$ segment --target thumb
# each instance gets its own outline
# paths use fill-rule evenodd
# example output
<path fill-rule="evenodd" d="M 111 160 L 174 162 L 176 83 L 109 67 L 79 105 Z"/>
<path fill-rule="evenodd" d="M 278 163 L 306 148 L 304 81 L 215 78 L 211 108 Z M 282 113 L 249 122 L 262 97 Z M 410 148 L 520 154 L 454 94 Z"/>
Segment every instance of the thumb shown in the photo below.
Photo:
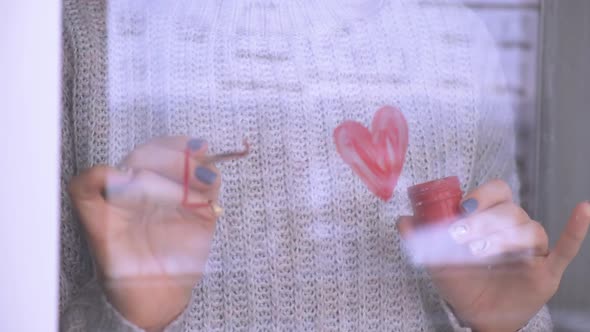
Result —
<path fill-rule="evenodd" d="M 588 231 L 590 224 L 590 202 L 584 202 L 577 205 L 572 214 L 554 249 L 548 256 L 548 262 L 551 269 L 560 275 L 564 272 L 567 267 L 577 254 L 579 251 Z"/>
<path fill-rule="evenodd" d="M 129 178 L 128 174 L 119 171 L 109 166 L 103 165 L 99 165 L 85 170 L 80 174 L 72 178 L 68 186 L 69 192 L 73 201 L 77 205 L 82 202 L 88 201 L 99 204 L 105 201 L 105 197 L 108 187 L 115 187 L 122 183 L 128 182 Z"/>
<path fill-rule="evenodd" d="M 72 178 L 68 186 L 69 193 L 72 201 L 81 220 L 89 233 L 96 234 L 101 230 L 102 221 L 106 219 L 106 214 L 108 210 L 106 199 L 107 191 L 109 187 L 117 187 L 129 181 L 129 174 L 119 171 L 111 167 L 103 165 L 99 165 L 85 170 L 80 174 Z"/>
<path fill-rule="evenodd" d="M 411 216 L 401 216 L 398 220 L 396 224 L 396 227 L 401 237 L 405 240 L 409 238 L 413 231 L 413 217 Z"/>

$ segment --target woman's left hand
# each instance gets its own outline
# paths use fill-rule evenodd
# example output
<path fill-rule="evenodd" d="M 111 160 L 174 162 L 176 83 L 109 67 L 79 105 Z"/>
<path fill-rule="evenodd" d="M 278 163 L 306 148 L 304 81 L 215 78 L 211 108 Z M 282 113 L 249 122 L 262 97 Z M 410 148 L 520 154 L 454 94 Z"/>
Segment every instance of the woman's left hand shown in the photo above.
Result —
<path fill-rule="evenodd" d="M 513 203 L 511 189 L 505 182 L 494 180 L 483 185 L 466 196 L 462 204 L 466 217 L 445 228 L 445 238 L 470 258 L 462 263 L 455 261 L 446 264 L 443 258 L 438 264 L 428 264 L 427 269 L 441 295 L 462 323 L 479 332 L 491 331 L 500 332 L 505 331 L 514 332 L 525 326 L 529 321 L 557 291 L 563 272 L 578 252 L 590 225 L 590 202 L 580 203 L 575 209 L 554 249 L 549 249 L 547 234 L 541 224 L 531 219 L 521 207 Z M 398 223 L 398 228 L 404 240 L 409 240 L 420 233 L 413 225 L 412 217 L 402 217 Z"/>

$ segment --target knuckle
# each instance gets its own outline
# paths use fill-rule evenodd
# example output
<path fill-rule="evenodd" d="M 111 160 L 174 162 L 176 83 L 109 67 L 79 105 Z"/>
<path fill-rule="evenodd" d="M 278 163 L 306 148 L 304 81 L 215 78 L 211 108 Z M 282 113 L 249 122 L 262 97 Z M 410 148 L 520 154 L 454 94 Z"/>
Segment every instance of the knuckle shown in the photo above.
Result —
<path fill-rule="evenodd" d="M 537 258 L 533 257 L 527 255 L 527 256 L 523 257 L 520 262 L 526 267 L 526 272 L 527 270 L 526 276 L 532 281 L 533 281 L 538 278 L 537 277 L 536 273 L 533 272 L 539 264 L 539 262 Z"/>
<path fill-rule="evenodd" d="M 514 204 L 512 204 L 513 208 L 513 212 L 515 217 L 520 221 L 529 221 L 530 219 L 529 215 L 528 214 L 521 206 Z"/>
<path fill-rule="evenodd" d="M 496 179 L 491 182 L 498 192 L 503 196 L 509 198 L 511 201 L 513 196 L 512 190 L 508 183 L 505 181 L 500 179 Z"/>
<path fill-rule="evenodd" d="M 508 218 L 514 222 L 518 223 L 517 224 L 525 222 L 529 220 L 530 219 L 527 212 L 521 207 L 520 206 L 516 204 L 510 203 L 506 208 L 506 213 Z"/>
<path fill-rule="evenodd" d="M 69 194 L 73 197 L 77 196 L 82 192 L 84 187 L 86 183 L 90 182 L 92 178 L 100 176 L 100 173 L 105 171 L 106 167 L 101 165 L 97 165 L 84 170 L 79 174 L 72 177 L 67 184 L 67 190 Z"/>
<path fill-rule="evenodd" d="M 532 221 L 533 223 L 533 228 L 535 235 L 536 238 L 542 243 L 547 243 L 548 241 L 548 235 L 545 229 L 540 223 L 536 221 Z"/>
<path fill-rule="evenodd" d="M 136 167 L 140 164 L 142 153 L 142 148 L 140 148 L 134 150 L 127 155 L 122 164 L 126 166 L 132 167 Z"/>
<path fill-rule="evenodd" d="M 519 233 L 514 235 L 515 239 L 517 239 L 524 250 L 530 251 L 531 253 L 535 253 L 535 255 L 545 255 L 548 247 L 548 237 L 544 229 L 541 225 L 536 222 L 534 222 L 525 227 L 520 229 Z"/>

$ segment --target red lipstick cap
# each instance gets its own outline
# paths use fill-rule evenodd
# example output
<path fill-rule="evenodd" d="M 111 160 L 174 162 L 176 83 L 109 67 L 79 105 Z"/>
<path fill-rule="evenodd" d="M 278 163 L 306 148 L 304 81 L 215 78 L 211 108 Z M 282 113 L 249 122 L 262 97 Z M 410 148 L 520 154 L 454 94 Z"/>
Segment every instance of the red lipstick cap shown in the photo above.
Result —
<path fill-rule="evenodd" d="M 463 195 L 458 177 L 453 176 L 416 185 L 408 188 L 408 193 L 412 206 L 415 220 L 422 225 L 453 221 L 461 216 L 461 209 L 460 205 Z"/>

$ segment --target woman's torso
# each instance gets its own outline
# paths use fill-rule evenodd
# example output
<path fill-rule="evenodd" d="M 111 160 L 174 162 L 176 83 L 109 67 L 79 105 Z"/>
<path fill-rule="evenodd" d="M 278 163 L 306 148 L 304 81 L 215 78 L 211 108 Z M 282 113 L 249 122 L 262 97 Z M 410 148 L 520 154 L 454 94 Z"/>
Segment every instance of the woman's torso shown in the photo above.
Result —
<path fill-rule="evenodd" d="M 111 4 L 104 16 L 107 25 L 96 34 L 108 37 L 92 49 L 76 47 L 77 68 L 74 80 L 73 113 L 76 169 L 99 163 L 117 164 L 133 147 L 159 135 L 188 135 L 207 139 L 213 153 L 235 149 L 246 136 L 254 149 L 248 158 L 219 166 L 224 177 L 220 200 L 226 214 L 219 220 L 205 278 L 195 290 L 190 312 L 194 330 L 239 329 L 298 330 L 388 330 L 411 331 L 429 326 L 421 281 L 406 259 L 394 224 L 399 215 L 411 213 L 405 189 L 412 184 L 450 175 L 459 175 L 465 186 L 471 182 L 475 133 L 478 119 L 473 64 L 469 56 L 471 44 L 455 22 L 436 19 L 440 9 L 416 6 L 412 1 L 387 1 L 351 19 L 311 2 L 231 1 L 219 4 L 182 1 L 172 5 L 163 1 L 142 3 L 123 1 Z M 405 165 L 391 201 L 383 202 L 373 195 L 337 154 L 332 131 L 347 118 L 369 125 L 377 108 L 387 104 L 399 107 L 409 123 L 409 143 Z M 75 32 L 81 40 L 90 36 Z M 85 100 L 94 95 L 96 104 Z"/>

